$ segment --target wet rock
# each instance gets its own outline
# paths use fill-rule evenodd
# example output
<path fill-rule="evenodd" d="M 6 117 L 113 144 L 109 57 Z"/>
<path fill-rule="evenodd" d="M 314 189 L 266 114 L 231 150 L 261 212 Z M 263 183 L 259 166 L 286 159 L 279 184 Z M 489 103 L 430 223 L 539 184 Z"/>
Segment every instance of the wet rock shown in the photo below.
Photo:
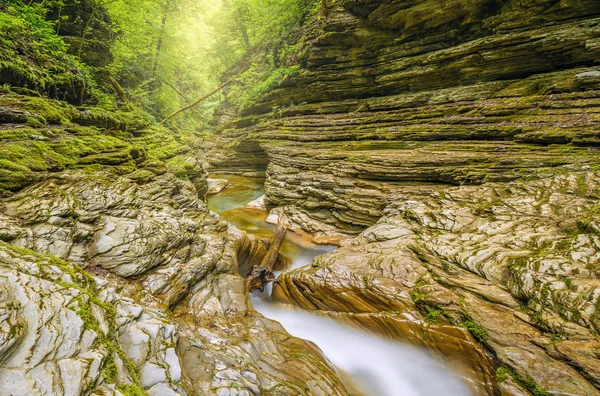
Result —
<path fill-rule="evenodd" d="M 208 186 L 206 194 L 209 195 L 213 195 L 218 193 L 229 186 L 229 181 L 225 179 L 212 179 L 210 177 L 207 181 Z"/>
<path fill-rule="evenodd" d="M 335 371 L 314 346 L 289 336 L 280 326 L 256 313 L 249 304 L 243 277 L 238 274 L 238 267 L 262 257 L 266 248 L 260 241 L 218 220 L 197 197 L 197 191 L 191 183 L 180 180 L 171 173 L 163 173 L 142 184 L 125 177 L 116 177 L 110 172 L 98 172 L 91 177 L 85 172 L 64 172 L 12 195 L 3 202 L 0 223 L 6 225 L 0 252 L 0 393 L 13 394 L 20 388 L 26 393 L 79 394 L 90 388 L 104 394 L 145 389 L 150 394 L 216 394 L 219 388 L 234 394 L 258 394 L 263 389 L 275 389 L 282 394 L 310 394 L 308 383 L 316 378 L 315 391 L 335 395 L 347 394 Z M 297 354 L 306 357 L 299 360 L 291 358 Z"/>
<path fill-rule="evenodd" d="M 597 210 L 600 179 L 597 173 L 565 169 L 562 173 L 535 181 L 523 181 L 474 187 L 451 188 L 417 199 L 410 195 L 398 194 L 382 220 L 336 251 L 317 258 L 310 266 L 283 274 L 274 294 L 278 299 L 350 322 L 393 338 L 426 346 L 435 351 L 468 379 L 477 395 L 495 393 L 496 358 L 511 381 L 499 387 L 503 394 L 517 394 L 535 386 L 550 394 L 598 394 L 598 320 L 600 243 L 597 227 L 599 214 Z M 490 360 L 486 353 L 489 348 L 495 358 Z M 448 342 L 449 337 L 458 338 L 459 342 Z"/>
<path fill-rule="evenodd" d="M 586 88 L 592 88 L 596 89 L 600 88 L 600 71 L 590 71 L 577 74 L 576 77 L 577 82 L 581 87 Z"/>
<path fill-rule="evenodd" d="M 246 207 L 250 208 L 254 208 L 259 209 L 266 210 L 266 208 L 265 195 L 262 195 L 262 196 L 246 204 Z"/>

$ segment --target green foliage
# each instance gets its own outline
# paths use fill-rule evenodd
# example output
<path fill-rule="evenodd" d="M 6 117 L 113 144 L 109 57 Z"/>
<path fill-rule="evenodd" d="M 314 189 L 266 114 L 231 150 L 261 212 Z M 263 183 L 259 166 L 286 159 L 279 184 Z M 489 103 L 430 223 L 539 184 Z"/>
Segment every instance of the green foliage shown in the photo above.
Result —
<path fill-rule="evenodd" d="M 261 54 L 249 61 L 252 65 L 233 86 L 228 97 L 235 106 L 246 108 L 269 92 L 297 75 L 300 69 L 298 63 L 301 46 L 295 44 L 301 36 L 301 26 L 321 2 L 314 0 L 209 0 L 201 2 L 193 0 L 33 0 L 28 2 L 18 1 L 0 7 L 0 84 L 4 84 L 3 91 L 9 91 L 12 86 L 28 87 L 53 97 L 81 105 L 85 100 L 109 111 L 118 110 L 117 97 L 121 106 L 140 109 L 157 119 L 161 119 L 219 85 L 223 73 L 233 66 L 231 74 L 239 73 L 240 61 L 249 54 Z M 225 98 L 220 92 L 170 122 L 170 126 L 190 130 L 206 128 L 216 107 Z M 63 121 L 32 119 L 26 121 L 32 126 Z"/>
<path fill-rule="evenodd" d="M 294 62 L 288 62 L 297 51 L 296 47 L 285 43 L 299 37 L 300 27 L 314 7 L 315 0 L 209 0 L 202 2 L 191 0 L 137 0 L 133 1 L 115 0 L 106 5 L 120 35 L 112 50 L 115 60 L 110 67 L 110 72 L 117 76 L 133 102 L 156 117 L 161 118 L 186 105 L 196 98 L 218 86 L 222 74 L 250 53 L 264 52 L 266 55 L 252 61 L 253 65 L 240 79 L 238 89 L 234 87 L 228 96 L 236 106 L 245 107 L 300 71 Z M 219 94 L 202 103 L 197 108 L 170 122 L 174 126 L 198 130 L 212 118 L 212 112 L 224 97 Z"/>
<path fill-rule="evenodd" d="M 482 343 L 485 343 L 488 334 L 487 331 L 474 321 L 472 320 L 466 320 L 463 324 L 470 332 L 476 339 Z"/>
<path fill-rule="evenodd" d="M 296 65 L 285 67 L 274 68 L 263 65 L 256 65 L 245 72 L 239 77 L 238 84 L 231 89 L 228 95 L 228 100 L 242 110 L 244 110 L 258 100 L 264 97 L 272 90 L 276 88 L 289 79 L 299 74 L 300 70 L 300 66 Z"/>
<path fill-rule="evenodd" d="M 91 90 L 95 85 L 89 68 L 76 57 L 67 53 L 68 47 L 65 43 L 56 33 L 53 23 L 45 19 L 47 9 L 43 3 L 25 3 L 18 1 L 0 5 L 0 83 L 27 87 L 47 93 L 57 98 L 73 101 L 80 101 L 84 95 L 89 95 Z"/>

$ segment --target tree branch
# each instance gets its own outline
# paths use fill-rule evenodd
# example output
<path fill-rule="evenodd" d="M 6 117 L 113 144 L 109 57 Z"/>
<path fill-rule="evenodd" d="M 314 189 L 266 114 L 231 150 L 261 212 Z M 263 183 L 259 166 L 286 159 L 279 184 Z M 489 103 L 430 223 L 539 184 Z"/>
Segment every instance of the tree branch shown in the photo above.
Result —
<path fill-rule="evenodd" d="M 190 109 L 196 106 L 200 103 L 206 99 L 224 88 L 232 82 L 232 80 L 228 80 L 212 91 L 201 97 L 194 102 L 172 113 L 159 123 L 163 125 L 170 119 L 182 112 Z"/>

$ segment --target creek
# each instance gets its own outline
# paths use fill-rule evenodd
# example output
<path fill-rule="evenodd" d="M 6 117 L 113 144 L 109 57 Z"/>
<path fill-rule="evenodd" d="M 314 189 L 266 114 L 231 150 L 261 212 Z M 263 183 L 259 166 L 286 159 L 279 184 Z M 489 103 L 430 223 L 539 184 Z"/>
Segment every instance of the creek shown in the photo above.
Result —
<path fill-rule="evenodd" d="M 252 306 L 264 316 L 281 323 L 290 334 L 312 342 L 319 347 L 345 380 L 349 382 L 349 387 L 366 396 L 462 396 L 471 394 L 467 387 L 437 360 L 426 351 L 409 345 L 390 341 L 347 326 L 327 318 L 283 304 L 274 302 L 270 300 L 271 285 L 267 285 L 264 293 L 255 290 L 251 297 Z M 264 195 L 264 180 L 231 175 L 221 175 L 218 177 L 228 179 L 231 185 L 220 193 L 208 197 L 209 209 L 240 229 L 267 238 L 272 236 L 275 226 L 265 222 L 268 214 L 265 210 L 245 207 L 246 204 Z M 291 260 L 291 266 L 285 271 L 304 266 L 310 263 L 314 257 L 332 251 L 336 247 L 311 244 L 310 239 L 288 231 L 280 252 Z"/>

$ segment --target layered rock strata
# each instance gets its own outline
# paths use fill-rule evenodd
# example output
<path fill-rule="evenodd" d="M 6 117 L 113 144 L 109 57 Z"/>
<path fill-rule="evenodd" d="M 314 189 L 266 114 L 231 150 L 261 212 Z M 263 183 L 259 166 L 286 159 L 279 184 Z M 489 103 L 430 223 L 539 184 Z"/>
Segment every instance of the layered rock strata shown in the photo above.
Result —
<path fill-rule="evenodd" d="M 308 26 L 287 66 L 299 66 L 264 97 L 238 111 L 224 106 L 210 165 L 215 169 L 242 170 L 267 167 L 265 203 L 285 212 L 293 228 L 315 234 L 320 241 L 333 235 L 360 236 L 342 243 L 343 248 L 316 259 L 310 267 L 283 275 L 275 294 L 279 299 L 383 334 L 430 348 L 468 380 L 476 394 L 537 395 L 599 395 L 598 365 L 598 199 L 600 96 L 600 5 L 593 0 L 475 1 L 343 1 L 334 3 L 326 16 Z"/>
<path fill-rule="evenodd" d="M 449 185 L 506 181 L 547 173 L 559 166 L 576 163 L 598 164 L 600 97 L 600 7 L 595 0 L 559 1 L 553 0 L 486 2 L 390 1 L 379 2 L 348 0 L 336 3 L 326 18 L 309 27 L 294 56 L 302 67 L 261 100 L 253 104 L 236 117 L 231 109 L 223 109 L 220 137 L 211 160 L 214 169 L 246 169 L 253 164 L 258 167 L 268 165 L 267 201 L 283 207 L 295 226 L 314 233 L 324 230 L 355 234 L 376 222 L 396 191 L 418 183 Z"/>
<path fill-rule="evenodd" d="M 416 200 L 411 194 L 395 196 L 395 202 L 380 221 L 336 251 L 319 257 L 308 267 L 286 273 L 280 277 L 282 284 L 273 291 L 276 298 L 374 330 L 388 337 L 427 346 L 457 367 L 466 358 L 467 373 L 478 394 L 600 395 L 600 343 L 600 178 L 597 173 L 565 170 L 564 174 L 530 182 L 492 183 L 485 186 L 450 188 Z M 480 381 L 485 380 L 490 367 L 473 358 L 477 341 L 493 353 L 492 369 L 496 366 L 497 389 L 479 386 L 472 380 L 474 372 L 481 374 Z M 473 337 L 464 336 L 467 329 Z"/>

